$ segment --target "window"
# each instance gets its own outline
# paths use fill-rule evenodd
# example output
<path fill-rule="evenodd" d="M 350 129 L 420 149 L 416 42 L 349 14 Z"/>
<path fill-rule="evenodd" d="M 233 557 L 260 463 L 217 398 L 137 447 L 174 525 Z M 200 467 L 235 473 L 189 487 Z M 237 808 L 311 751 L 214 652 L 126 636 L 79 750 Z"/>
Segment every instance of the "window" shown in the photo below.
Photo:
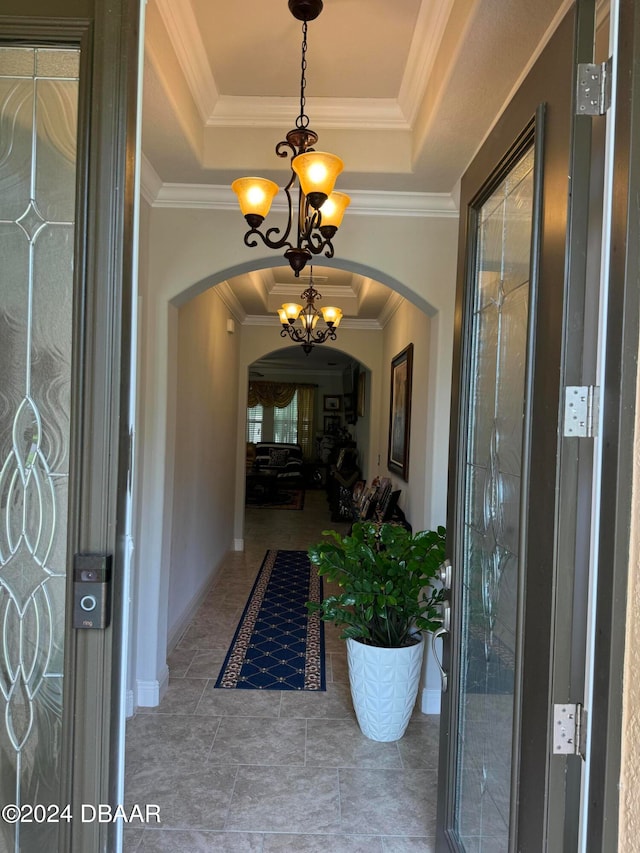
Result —
<path fill-rule="evenodd" d="M 251 442 L 270 441 L 289 443 L 298 443 L 298 392 L 296 391 L 290 403 L 285 408 L 271 407 L 264 407 L 261 403 L 247 410 L 247 428 L 246 441 Z"/>
<path fill-rule="evenodd" d="M 262 440 L 262 431 L 264 411 L 263 405 L 259 404 L 254 407 L 247 409 L 247 441 L 255 443 Z"/>
<path fill-rule="evenodd" d="M 274 419 L 273 440 L 276 442 L 297 443 L 298 423 L 298 406 L 297 402 L 298 392 L 296 391 L 289 405 L 284 408 L 274 408 Z"/>

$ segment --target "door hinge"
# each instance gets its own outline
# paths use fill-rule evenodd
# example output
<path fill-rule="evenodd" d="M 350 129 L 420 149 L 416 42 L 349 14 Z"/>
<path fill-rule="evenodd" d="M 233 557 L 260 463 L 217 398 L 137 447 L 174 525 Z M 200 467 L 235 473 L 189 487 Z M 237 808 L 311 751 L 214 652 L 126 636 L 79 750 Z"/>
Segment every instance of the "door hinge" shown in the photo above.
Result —
<path fill-rule="evenodd" d="M 565 390 L 564 413 L 564 422 L 563 437 L 583 437 L 592 438 L 596 436 L 599 416 L 599 386 L 567 386 Z"/>
<path fill-rule="evenodd" d="M 587 713 L 581 704 L 560 703 L 554 705 L 553 732 L 553 754 L 570 755 L 578 755 L 585 760 L 586 748 L 586 721 Z"/>
<path fill-rule="evenodd" d="M 579 63 L 577 67 L 576 100 L 576 115 L 604 115 L 611 105 L 611 85 L 612 57 L 601 63 Z"/>

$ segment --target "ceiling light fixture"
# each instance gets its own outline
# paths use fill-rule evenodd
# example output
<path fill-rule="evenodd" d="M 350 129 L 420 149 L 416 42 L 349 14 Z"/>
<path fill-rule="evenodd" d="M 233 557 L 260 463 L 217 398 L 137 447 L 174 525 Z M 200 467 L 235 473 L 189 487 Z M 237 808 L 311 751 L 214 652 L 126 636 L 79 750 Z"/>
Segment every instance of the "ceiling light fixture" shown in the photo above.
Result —
<path fill-rule="evenodd" d="M 344 212 L 351 200 L 346 194 L 333 191 L 336 179 L 345 164 L 335 155 L 314 150 L 312 146 L 319 140 L 317 134 L 309 128 L 309 118 L 305 113 L 307 30 L 308 21 L 316 19 L 324 7 L 322 0 L 289 0 L 288 5 L 293 16 L 302 22 L 302 53 L 300 95 L 300 113 L 296 120 L 296 127 L 288 132 L 285 139 L 276 144 L 275 152 L 280 158 L 291 156 L 291 176 L 284 190 L 288 203 L 288 223 L 282 236 L 280 227 L 270 227 L 264 234 L 260 228 L 270 209 L 272 201 L 279 189 L 276 183 L 267 179 L 256 177 L 237 178 L 231 185 L 238 198 L 241 211 L 250 227 L 244 238 L 245 246 L 254 247 L 258 245 L 257 237 L 270 249 L 288 247 L 284 254 L 297 277 L 311 257 L 324 251 L 327 258 L 334 255 L 332 240 L 342 221 Z M 292 191 L 297 177 L 298 183 L 297 211 L 292 203 Z"/>
<path fill-rule="evenodd" d="M 294 342 L 302 344 L 304 352 L 308 355 L 311 351 L 314 345 L 321 344 L 328 340 L 336 340 L 336 330 L 339 325 L 343 315 L 339 308 L 332 307 L 316 308 L 315 301 L 321 299 L 321 293 L 315 289 L 313 281 L 313 268 L 311 267 L 308 287 L 301 295 L 301 299 L 305 300 L 305 306 L 294 303 L 284 303 L 278 312 L 283 327 L 281 333 L 282 337 L 290 337 Z M 321 316 L 326 324 L 326 328 L 316 330 L 316 326 Z M 300 327 L 295 326 L 297 319 L 302 323 Z"/>

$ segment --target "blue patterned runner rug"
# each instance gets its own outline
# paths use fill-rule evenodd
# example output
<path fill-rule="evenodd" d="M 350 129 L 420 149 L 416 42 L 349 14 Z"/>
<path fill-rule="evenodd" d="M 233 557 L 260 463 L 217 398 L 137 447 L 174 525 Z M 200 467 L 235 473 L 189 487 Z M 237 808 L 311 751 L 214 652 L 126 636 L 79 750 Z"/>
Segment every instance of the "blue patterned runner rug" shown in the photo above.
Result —
<path fill-rule="evenodd" d="M 305 551 L 268 550 L 264 559 L 215 686 L 221 688 L 291 690 L 326 690 L 324 659 L 324 626 L 317 614 L 308 615 L 306 601 L 320 601 L 322 597 L 322 582 Z"/>

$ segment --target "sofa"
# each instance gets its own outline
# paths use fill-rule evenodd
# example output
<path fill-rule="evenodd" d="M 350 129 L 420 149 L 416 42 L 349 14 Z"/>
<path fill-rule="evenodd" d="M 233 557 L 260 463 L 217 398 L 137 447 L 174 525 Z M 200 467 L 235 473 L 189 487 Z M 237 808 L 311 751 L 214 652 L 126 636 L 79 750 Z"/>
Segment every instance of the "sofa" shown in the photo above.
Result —
<path fill-rule="evenodd" d="M 255 458 L 253 464 L 253 471 L 275 471 L 279 482 L 300 486 L 303 482 L 303 459 L 302 450 L 299 444 L 272 442 L 258 442 L 255 446 Z"/>

